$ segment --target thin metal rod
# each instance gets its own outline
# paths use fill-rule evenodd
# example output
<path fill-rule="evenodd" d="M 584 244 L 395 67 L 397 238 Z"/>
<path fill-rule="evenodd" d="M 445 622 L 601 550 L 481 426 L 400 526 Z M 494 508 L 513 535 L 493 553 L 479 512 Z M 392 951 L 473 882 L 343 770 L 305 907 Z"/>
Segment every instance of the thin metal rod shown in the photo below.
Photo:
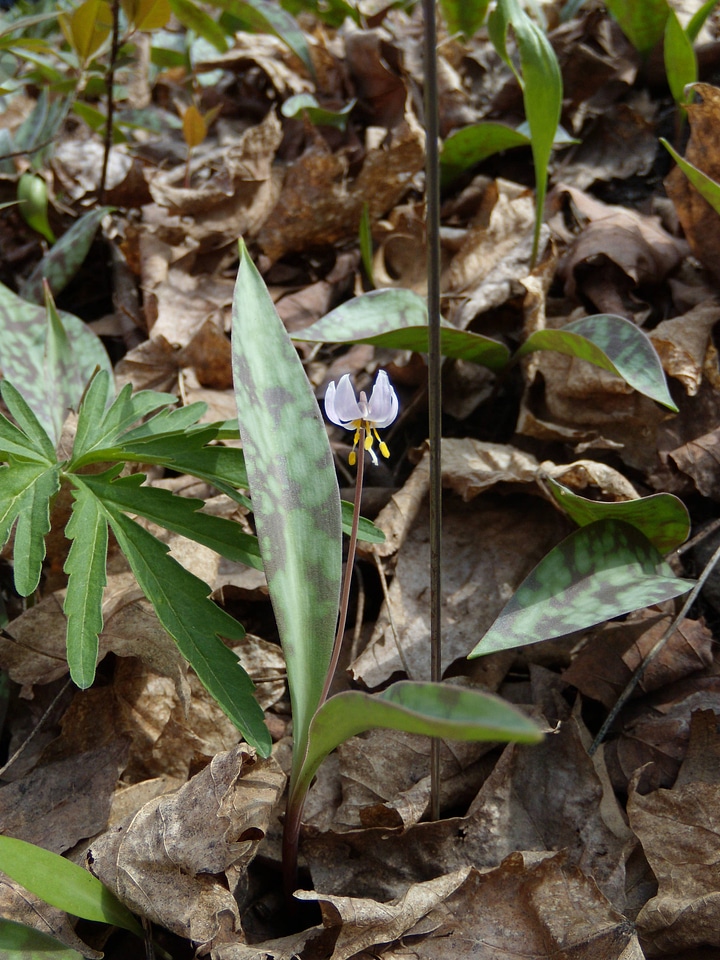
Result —
<path fill-rule="evenodd" d="M 119 44 L 119 14 L 120 4 L 119 0 L 112 0 L 112 37 L 110 61 L 106 77 L 107 91 L 107 110 L 105 131 L 103 159 L 99 189 L 99 198 L 101 203 L 105 203 L 106 185 L 108 164 L 113 138 L 114 104 L 114 80 Z"/>
<path fill-rule="evenodd" d="M 425 26 L 424 66 L 425 82 L 426 168 L 427 242 L 429 353 L 428 376 L 430 461 L 430 551 L 431 577 L 430 606 L 431 676 L 432 681 L 440 681 L 442 672 L 441 609 L 441 534 L 442 516 L 441 449 L 441 364 L 440 341 L 440 198 L 439 175 L 439 125 L 437 59 L 437 37 L 435 0 L 422 0 Z M 440 819 L 440 741 L 434 738 L 431 742 L 431 788 L 430 813 L 432 820 Z"/>

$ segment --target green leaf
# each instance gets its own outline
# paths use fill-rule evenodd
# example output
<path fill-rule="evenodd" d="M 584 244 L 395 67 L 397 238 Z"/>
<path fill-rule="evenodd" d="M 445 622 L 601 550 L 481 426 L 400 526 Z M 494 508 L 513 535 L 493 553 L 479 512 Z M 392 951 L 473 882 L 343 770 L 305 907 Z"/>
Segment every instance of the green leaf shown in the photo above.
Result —
<path fill-rule="evenodd" d="M 501 56 L 515 73 L 522 88 L 525 113 L 529 125 L 536 183 L 536 212 L 532 259 L 534 263 L 538 253 L 548 175 L 549 162 L 560 118 L 563 92 L 560 68 L 552 46 L 541 29 L 525 12 L 517 0 L 498 0 L 497 6 L 491 15 L 488 24 L 491 40 Z M 512 25 L 520 60 L 520 73 L 516 68 L 506 49 L 507 30 Z"/>
<path fill-rule="evenodd" d="M 547 485 L 555 500 L 564 512 L 580 526 L 602 519 L 615 519 L 624 521 L 640 530 L 661 554 L 669 553 L 687 540 L 691 529 L 689 513 L 683 502 L 671 494 L 663 493 L 621 502 L 604 502 L 582 498 L 550 477 L 544 477 L 543 482 Z"/>
<path fill-rule="evenodd" d="M 6 379 L 11 381 L 24 397 L 47 432 L 54 432 L 54 400 L 47 384 L 45 371 L 48 330 L 47 310 L 44 306 L 28 303 L 0 283 L 0 366 Z M 80 319 L 63 311 L 57 312 L 72 347 L 73 363 L 83 384 L 88 381 L 97 367 L 111 375 L 111 363 L 102 342 Z"/>
<path fill-rule="evenodd" d="M 696 190 L 711 206 L 716 212 L 720 214 L 720 184 L 713 180 L 699 169 L 678 154 L 665 138 L 660 138 L 660 142 L 664 145 L 682 171 Z"/>
<path fill-rule="evenodd" d="M 720 0 L 706 0 L 691 18 L 686 29 L 686 33 L 691 42 L 695 42 L 702 27 L 710 14 L 717 5 Z"/>
<path fill-rule="evenodd" d="M 232 339 L 234 387 L 254 515 L 271 599 L 286 660 L 294 723 L 293 778 L 297 773 L 304 754 L 310 720 L 318 706 L 332 652 L 339 604 L 342 546 L 340 499 L 331 449 L 322 417 L 304 369 L 259 274 L 241 240 L 239 271 L 234 295 Z"/>
<path fill-rule="evenodd" d="M 7 378 L 0 385 L 0 391 L 2 398 L 10 413 L 22 431 L 33 444 L 38 454 L 42 455 L 47 463 L 54 463 L 56 459 L 56 453 L 53 443 L 44 428 L 23 396 Z"/>
<path fill-rule="evenodd" d="M 39 450 L 34 442 L 22 431 L 0 413 L 0 460 L 7 460 L 10 454 L 15 454 L 25 459 L 29 459 L 46 464 L 53 461 L 43 450 Z"/>
<path fill-rule="evenodd" d="M 7 960 L 45 960 L 49 957 L 53 960 L 83 960 L 82 954 L 57 940 L 33 928 L 7 920 L 0 920 L 0 955 Z"/>
<path fill-rule="evenodd" d="M 346 106 L 339 110 L 331 110 L 320 106 L 315 96 L 307 93 L 301 93 L 290 97 L 282 104 L 281 111 L 284 117 L 297 117 L 304 114 L 314 124 L 334 127 L 342 131 L 346 130 L 348 117 L 357 101 L 353 99 Z"/>
<path fill-rule="evenodd" d="M 446 22 L 448 31 L 451 35 L 459 33 L 466 39 L 472 38 L 482 25 L 489 5 L 489 0 L 441 0 L 441 9 Z"/>
<path fill-rule="evenodd" d="M 27 172 L 20 177 L 17 194 L 22 217 L 31 228 L 42 235 L 49 244 L 55 243 L 56 239 L 48 220 L 48 201 L 47 186 L 43 178 L 39 175 Z"/>
<path fill-rule="evenodd" d="M 658 44 L 664 33 L 669 7 L 667 0 L 606 0 L 606 6 L 610 14 L 616 21 L 627 38 L 639 53 L 648 54 Z"/>
<path fill-rule="evenodd" d="M 87 689 L 93 683 L 98 656 L 98 638 L 103 626 L 102 605 L 104 588 L 107 582 L 106 571 L 108 540 L 107 519 L 97 500 L 84 484 L 77 483 L 73 492 L 74 500 L 72 514 L 64 533 L 73 542 L 63 569 L 69 577 L 63 611 L 67 618 L 67 656 L 72 680 L 81 689 Z"/>
<path fill-rule="evenodd" d="M 105 206 L 90 211 L 82 216 L 57 242 L 38 264 L 22 287 L 21 291 L 23 299 L 36 304 L 44 304 L 43 284 L 43 278 L 48 281 L 53 295 L 57 296 L 73 278 L 84 261 L 101 221 L 113 208 Z"/>
<path fill-rule="evenodd" d="M 197 4 L 189 0 L 169 0 L 172 11 L 180 22 L 186 27 L 192 30 L 222 53 L 226 52 L 228 48 L 227 37 L 221 27 Z"/>
<path fill-rule="evenodd" d="M 313 324 L 293 335 L 295 341 L 334 343 L 368 343 L 391 348 L 428 352 L 427 308 L 424 299 L 406 289 L 382 289 L 368 292 L 341 305 Z M 441 327 L 441 351 L 445 356 L 473 361 L 496 371 L 503 369 L 509 360 L 509 350 L 502 343 L 480 335 L 461 330 L 446 324 Z"/>
<path fill-rule="evenodd" d="M 684 104 L 688 102 L 685 93 L 686 86 L 697 81 L 697 61 L 692 42 L 682 27 L 675 11 L 669 9 L 665 30 L 664 45 L 664 58 L 666 74 L 671 93 L 677 104 Z"/>
<path fill-rule="evenodd" d="M 242 29 L 252 32 L 272 33 L 284 42 L 300 59 L 312 78 L 315 78 L 315 70 L 310 49 L 304 34 L 294 17 L 286 10 L 275 3 L 271 3 L 265 0 L 212 0 L 242 22 Z"/>
<path fill-rule="evenodd" d="M 142 486 L 146 478 L 144 474 L 135 474 L 127 477 L 117 478 L 117 468 L 103 474 L 82 477 L 83 485 L 94 493 L 97 498 L 125 512 L 138 514 L 156 524 L 207 546 L 229 560 L 244 563 L 257 569 L 262 568 L 257 538 L 244 532 L 237 523 L 223 518 L 197 512 L 205 505 L 203 500 L 175 495 L 161 488 Z"/>
<path fill-rule="evenodd" d="M 375 287 L 373 260 L 373 248 L 372 227 L 370 219 L 369 205 L 367 201 L 364 201 L 359 227 L 359 242 L 362 264 L 368 281 L 371 287 Z"/>
<path fill-rule="evenodd" d="M 45 537 L 50 529 L 50 501 L 60 489 L 59 465 L 55 464 L 42 472 L 27 486 L 18 503 L 17 522 L 13 553 L 14 582 L 20 596 L 30 596 L 37 588 L 42 570 L 42 564 L 45 557 Z"/>
<path fill-rule="evenodd" d="M 244 636 L 243 626 L 209 600 L 210 588 L 171 557 L 167 547 L 113 505 L 103 500 L 103 506 L 114 534 L 141 588 L 152 604 L 162 625 L 173 638 L 205 687 L 248 741 L 264 758 L 270 754 L 271 738 L 264 723 L 263 712 L 253 696 L 253 684 L 232 651 L 220 640 L 220 636 L 238 640 Z M 87 478 L 77 477 L 75 482 L 84 482 Z"/>
<path fill-rule="evenodd" d="M 495 696 L 444 683 L 400 681 L 378 694 L 369 694 L 357 691 L 344 692 L 330 698 L 317 712 L 311 724 L 307 755 L 299 787 L 309 784 L 323 760 L 332 750 L 352 736 L 368 730 L 381 727 L 451 740 L 536 743 L 542 739 L 542 733 L 532 721 L 514 707 Z"/>
<path fill-rule="evenodd" d="M 617 519 L 605 519 L 590 523 L 576 531 L 549 552 L 522 583 L 488 631 L 469 656 L 473 658 L 500 650 L 518 647 L 581 630 L 632 611 L 682 595 L 692 588 L 693 582 L 678 578 L 653 545 L 636 527 Z"/>
<path fill-rule="evenodd" d="M 384 532 L 368 519 L 361 516 L 359 520 L 357 536 L 359 540 L 370 543 L 383 543 L 387 540 Z M 345 501 L 341 501 L 342 521 L 342 529 L 345 534 L 350 535 L 352 525 L 352 521 L 354 506 L 351 502 Z"/>
<path fill-rule="evenodd" d="M 6 836 L 0 836 L 0 869 L 22 886 L 51 905 L 83 919 L 101 922 L 120 927 L 142 937 L 142 928 L 125 906 L 101 883 L 86 870 L 67 859 L 33 844 Z"/>
<path fill-rule="evenodd" d="M 48 412 L 53 422 L 53 438 L 57 442 L 61 436 L 63 423 L 69 411 L 74 410 L 78 407 L 82 398 L 86 381 L 85 371 L 78 363 L 78 356 L 72 348 L 52 297 L 49 287 L 45 286 L 46 297 L 47 329 L 44 362 L 44 376 L 45 396 Z"/>
<path fill-rule="evenodd" d="M 531 140 L 527 135 L 504 124 L 489 122 L 467 125 L 449 136 L 444 142 L 440 157 L 442 186 L 446 187 L 465 171 L 493 155 L 508 149 L 531 145 Z"/>
<path fill-rule="evenodd" d="M 514 356 L 514 361 L 536 350 L 553 350 L 566 355 L 580 358 L 621 377 L 634 389 L 677 413 L 677 408 L 670 395 L 662 366 L 655 348 L 646 334 L 630 321 L 618 316 L 602 314 L 576 320 L 557 330 L 542 330 L 532 333 Z"/>

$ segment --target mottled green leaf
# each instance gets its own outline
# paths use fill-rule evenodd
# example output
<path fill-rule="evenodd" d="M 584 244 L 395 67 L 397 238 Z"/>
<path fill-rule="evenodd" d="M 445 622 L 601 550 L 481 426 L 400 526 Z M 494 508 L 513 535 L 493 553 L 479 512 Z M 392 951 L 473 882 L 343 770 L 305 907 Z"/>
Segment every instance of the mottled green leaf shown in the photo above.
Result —
<path fill-rule="evenodd" d="M 619 25 L 622 31 L 638 52 L 648 54 L 657 44 L 663 36 L 669 8 L 667 0 L 619 0 L 606 0 L 605 4 L 609 12 Z"/>
<path fill-rule="evenodd" d="M 449 684 L 400 681 L 378 694 L 369 694 L 357 691 L 344 692 L 332 697 L 318 710 L 311 724 L 308 750 L 300 786 L 309 785 L 321 763 L 330 752 L 350 737 L 374 728 L 386 728 L 451 740 L 537 743 L 543 735 L 536 725 L 517 709 L 496 696 Z"/>
<path fill-rule="evenodd" d="M 41 169 L 45 161 L 54 147 L 54 140 L 68 113 L 74 95 L 51 98 L 49 90 L 43 87 L 32 111 L 14 133 L 14 149 L 20 151 L 26 151 L 30 158 L 32 170 Z"/>
<path fill-rule="evenodd" d="M 675 549 L 688 538 L 691 526 L 689 514 L 683 502 L 671 494 L 663 493 L 621 502 L 606 502 L 587 499 L 579 496 L 550 477 L 545 476 L 544 480 L 557 503 L 577 524 L 583 526 L 600 519 L 613 519 L 622 520 L 640 530 L 661 554 L 666 554 Z"/>
<path fill-rule="evenodd" d="M 368 292 L 341 305 L 315 323 L 294 335 L 293 340 L 305 342 L 346 343 L 368 343 L 390 348 L 413 350 L 428 353 L 427 307 L 424 299 L 409 290 L 401 289 L 382 289 Z M 505 345 L 489 338 L 455 328 L 446 324 L 441 329 L 441 351 L 445 356 L 473 361 L 496 371 L 501 370 L 508 362 L 509 352 Z"/>
<path fill-rule="evenodd" d="M 145 475 L 140 473 L 125 477 L 117 477 L 117 469 L 102 474 L 82 477 L 83 484 L 100 500 L 107 504 L 111 504 L 125 512 L 139 515 L 158 525 L 204 545 L 230 560 L 262 569 L 257 538 L 244 532 L 238 524 L 224 518 L 198 512 L 206 504 L 200 499 L 178 496 L 161 488 L 144 486 Z"/>
<path fill-rule="evenodd" d="M 97 208 L 86 213 L 64 234 L 38 264 L 22 287 L 21 294 L 23 299 L 40 305 L 44 302 L 43 279 L 47 280 L 54 296 L 58 295 L 73 278 L 84 261 L 87 255 L 100 222 L 114 208 L 105 206 Z"/>
<path fill-rule="evenodd" d="M 560 118 L 563 92 L 561 72 L 553 48 L 539 26 L 530 18 L 517 0 L 499 0 L 489 18 L 488 26 L 491 39 L 499 54 L 516 75 L 522 89 L 525 114 L 529 126 L 536 184 L 536 213 L 532 257 L 533 263 L 537 257 L 547 185 L 549 162 Z M 511 26 L 514 33 L 520 62 L 519 72 L 507 50 L 507 33 Z"/>
<path fill-rule="evenodd" d="M 331 110 L 320 106 L 315 96 L 307 93 L 301 93 L 290 97 L 282 104 L 281 111 L 284 117 L 295 117 L 306 115 L 313 124 L 330 126 L 344 131 L 347 126 L 348 117 L 357 102 L 353 100 L 340 110 Z"/>
<path fill-rule="evenodd" d="M 692 588 L 693 582 L 678 578 L 653 545 L 637 528 L 621 520 L 607 519 L 593 522 L 577 530 L 556 547 L 540 562 L 523 582 L 482 639 L 470 654 L 471 658 L 505 649 L 518 647 L 581 630 L 629 612 L 682 595 Z"/>
<path fill-rule="evenodd" d="M 677 408 L 670 395 L 662 366 L 655 348 L 646 334 L 630 321 L 618 316 L 601 314 L 574 321 L 557 330 L 542 330 L 532 333 L 515 355 L 515 360 L 535 350 L 551 350 L 582 359 L 623 378 L 631 387 L 675 412 Z"/>
<path fill-rule="evenodd" d="M 38 930 L 12 921 L 0 920 L 0 955 L 7 960 L 47 960 L 48 956 L 52 960 L 83 960 L 82 954 Z"/>
<path fill-rule="evenodd" d="M 442 183 L 445 187 L 465 171 L 493 155 L 508 149 L 530 145 L 531 141 L 527 135 L 504 124 L 491 122 L 467 125 L 451 135 L 444 141 L 440 158 Z"/>
<path fill-rule="evenodd" d="M 720 213 L 720 183 L 713 180 L 698 168 L 679 155 L 664 137 L 659 141 L 663 144 L 692 185 L 717 213 Z"/>
<path fill-rule="evenodd" d="M 286 660 L 294 724 L 294 775 L 302 762 L 310 721 L 319 703 L 333 647 L 340 591 L 342 544 L 340 499 L 333 459 L 323 419 L 301 363 L 260 276 L 241 241 L 239 271 L 234 295 L 232 339 L 234 384 L 239 422 L 258 537 L 273 607 Z"/>
<path fill-rule="evenodd" d="M 460 34 L 467 39 L 472 38 L 484 22 L 490 0 L 441 0 L 440 4 L 449 34 Z"/>
<path fill-rule="evenodd" d="M 86 870 L 65 858 L 28 842 L 5 836 L 0 836 L 0 869 L 18 883 L 51 905 L 83 919 L 107 923 L 130 931 L 142 937 L 142 928 L 125 906 L 101 883 Z"/>
<path fill-rule="evenodd" d="M 49 395 L 45 375 L 48 324 L 46 307 L 26 302 L 0 283 L 0 368 L 7 379 L 11 381 L 24 397 L 46 430 L 51 433 L 54 429 L 53 402 Z M 108 355 L 99 338 L 78 318 L 63 311 L 57 312 L 72 348 L 73 360 L 83 384 L 87 382 L 97 367 L 110 374 L 112 369 Z"/>
<path fill-rule="evenodd" d="M 243 626 L 209 600 L 210 587 L 188 571 L 169 555 L 168 548 L 112 504 L 103 500 L 102 505 L 114 534 L 141 588 L 152 604 L 160 622 L 177 644 L 180 651 L 193 668 L 201 682 L 248 741 L 264 757 L 270 754 L 271 740 L 263 718 L 263 712 L 253 696 L 253 684 L 236 657 L 219 637 L 240 640 L 244 635 Z"/>
<path fill-rule="evenodd" d="M 64 533 L 73 542 L 63 569 L 69 576 L 63 611 L 67 618 L 67 656 L 71 678 L 78 687 L 85 690 L 93 683 L 98 655 L 98 638 L 103 626 L 102 603 L 105 584 L 108 540 L 107 519 L 96 498 L 84 484 L 73 479 L 75 484 L 72 514 Z"/>

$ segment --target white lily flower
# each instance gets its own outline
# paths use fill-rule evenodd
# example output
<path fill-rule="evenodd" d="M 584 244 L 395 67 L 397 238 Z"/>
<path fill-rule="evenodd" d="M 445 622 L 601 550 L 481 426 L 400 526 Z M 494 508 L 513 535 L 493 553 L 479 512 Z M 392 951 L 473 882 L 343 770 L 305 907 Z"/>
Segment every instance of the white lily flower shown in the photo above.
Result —
<path fill-rule="evenodd" d="M 361 429 L 365 430 L 364 448 L 370 453 L 373 463 L 377 466 L 378 460 L 372 445 L 377 439 L 380 452 L 384 457 L 389 457 L 389 451 L 385 442 L 380 440 L 378 429 L 386 427 L 395 420 L 398 412 L 398 398 L 390 383 L 387 373 L 381 370 L 377 376 L 369 401 L 363 390 L 357 398 L 349 375 L 344 375 L 336 386 L 335 381 L 329 384 L 325 398 L 325 408 L 328 418 L 337 425 L 349 430 L 355 430 L 354 445 L 349 457 L 349 462 L 352 466 L 356 460 L 356 451 Z"/>

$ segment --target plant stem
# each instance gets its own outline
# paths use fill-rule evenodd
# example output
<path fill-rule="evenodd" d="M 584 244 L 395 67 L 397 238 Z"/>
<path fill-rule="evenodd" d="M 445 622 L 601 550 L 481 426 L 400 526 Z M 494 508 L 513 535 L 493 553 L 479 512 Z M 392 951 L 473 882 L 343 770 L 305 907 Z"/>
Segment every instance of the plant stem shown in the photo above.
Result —
<path fill-rule="evenodd" d="M 441 616 L 441 533 L 442 511 L 441 456 L 441 353 L 440 330 L 440 240 L 439 125 L 437 62 L 436 52 L 437 40 L 435 0 L 423 0 L 425 31 L 424 66 L 425 80 L 427 244 L 429 350 L 428 377 L 430 463 L 430 576 L 431 580 L 430 613 L 431 680 L 440 682 L 442 657 Z M 430 768 L 431 784 L 430 815 L 433 820 L 439 819 L 440 741 L 434 737 L 431 741 L 431 759 Z"/>
<path fill-rule="evenodd" d="M 337 631 L 332 654 L 318 708 L 326 701 L 337 666 L 343 639 L 347 617 L 350 590 L 357 543 L 357 537 L 359 522 L 364 469 L 365 450 L 364 446 L 366 433 L 365 428 L 361 426 L 357 445 L 358 455 L 352 525 L 345 571 L 342 587 Z"/>
<path fill-rule="evenodd" d="M 114 76 L 119 44 L 119 0 L 112 0 L 112 40 L 110 61 L 107 76 L 107 111 L 104 144 L 104 151 L 102 169 L 99 190 L 100 203 L 104 203 L 105 199 L 107 172 L 110 151 L 112 144 L 112 137 L 114 114 Z"/>

